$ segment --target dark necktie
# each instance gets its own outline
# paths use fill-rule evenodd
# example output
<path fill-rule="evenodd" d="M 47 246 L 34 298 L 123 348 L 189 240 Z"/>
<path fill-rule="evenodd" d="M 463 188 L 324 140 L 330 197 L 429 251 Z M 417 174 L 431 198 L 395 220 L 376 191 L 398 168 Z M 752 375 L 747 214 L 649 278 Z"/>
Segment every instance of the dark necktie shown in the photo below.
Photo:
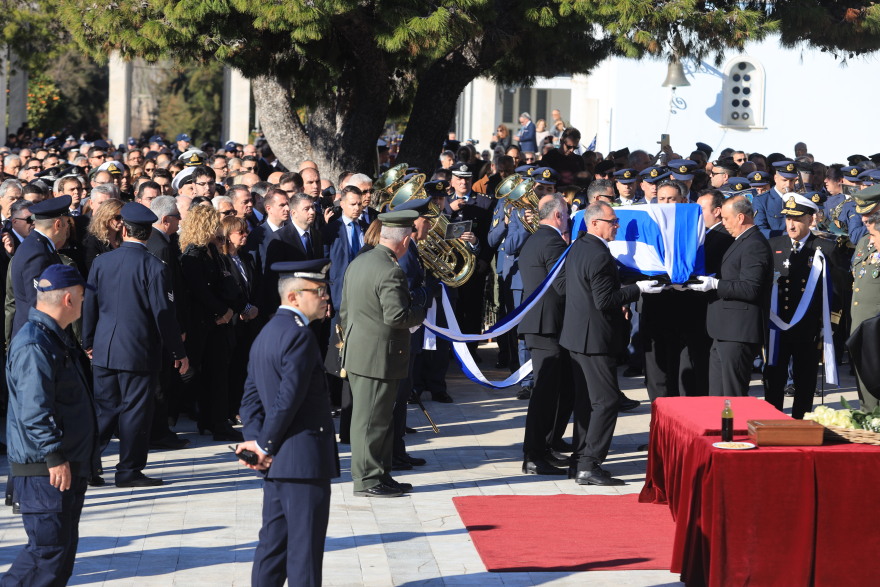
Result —
<path fill-rule="evenodd" d="M 312 259 L 312 251 L 311 244 L 310 235 L 308 231 L 303 233 L 302 238 L 303 247 L 304 247 L 307 259 Z"/>
<path fill-rule="evenodd" d="M 793 249 L 792 249 L 794 253 L 798 253 L 801 247 L 801 243 L 798 241 L 794 241 L 793 244 Z"/>
<path fill-rule="evenodd" d="M 358 252 L 360 247 L 356 223 L 356 220 L 349 223 L 350 229 L 350 261 L 354 259 Z"/>

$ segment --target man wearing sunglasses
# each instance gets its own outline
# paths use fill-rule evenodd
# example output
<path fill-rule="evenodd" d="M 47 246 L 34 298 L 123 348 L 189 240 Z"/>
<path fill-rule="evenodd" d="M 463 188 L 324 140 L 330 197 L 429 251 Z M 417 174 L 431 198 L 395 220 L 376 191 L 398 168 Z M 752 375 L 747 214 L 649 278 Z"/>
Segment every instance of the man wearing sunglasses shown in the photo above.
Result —
<path fill-rule="evenodd" d="M 623 287 L 607 243 L 614 240 L 619 226 L 619 221 L 612 207 L 604 202 L 597 202 L 586 208 L 583 219 L 588 232 L 574 242 L 565 265 L 566 279 L 557 281 L 557 289 L 566 296 L 565 316 L 580 318 L 564 320 L 560 336 L 560 345 L 569 351 L 574 364 L 575 392 L 574 404 L 575 424 L 573 464 L 569 474 L 579 485 L 623 485 L 624 481 L 612 477 L 601 465 L 609 451 L 617 419 L 620 391 L 617 379 L 616 360 L 626 347 L 628 340 L 627 306 L 639 298 L 640 293 L 648 294 L 659 293 L 664 288 L 655 281 L 645 280 Z"/>

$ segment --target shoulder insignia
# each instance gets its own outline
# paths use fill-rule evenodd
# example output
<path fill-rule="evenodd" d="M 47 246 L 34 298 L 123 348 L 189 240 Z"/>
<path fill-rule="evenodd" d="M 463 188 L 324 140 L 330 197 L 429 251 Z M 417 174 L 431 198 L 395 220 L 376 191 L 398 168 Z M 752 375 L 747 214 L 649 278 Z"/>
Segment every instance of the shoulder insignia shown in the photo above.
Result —
<path fill-rule="evenodd" d="M 300 317 L 300 316 L 294 313 L 294 319 L 298 326 L 302 327 L 306 326 Z"/>
<path fill-rule="evenodd" d="M 172 303 L 174 303 L 174 299 L 175 299 L 173 291 L 169 291 L 167 294 L 168 300 Z"/>
<path fill-rule="evenodd" d="M 498 225 L 499 221 L 500 220 L 496 217 L 493 222 L 492 226 L 494 227 Z"/>
<path fill-rule="evenodd" d="M 34 289 L 37 289 L 38 285 L 38 280 L 36 279 L 33 280 L 33 285 Z"/>

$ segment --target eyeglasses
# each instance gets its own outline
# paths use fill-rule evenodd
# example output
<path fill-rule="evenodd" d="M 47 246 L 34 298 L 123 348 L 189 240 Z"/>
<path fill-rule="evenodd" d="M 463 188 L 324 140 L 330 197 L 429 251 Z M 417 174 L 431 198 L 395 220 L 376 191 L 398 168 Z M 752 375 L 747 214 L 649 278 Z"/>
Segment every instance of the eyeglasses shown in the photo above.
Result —
<path fill-rule="evenodd" d="M 35 170 L 39 171 L 42 170 L 42 166 L 29 166 L 25 168 L 28 170 Z"/>
<path fill-rule="evenodd" d="M 90 157 L 98 159 L 102 159 L 106 158 L 106 154 L 102 153 L 97 153 L 99 154 L 94 154 Z"/>
<path fill-rule="evenodd" d="M 12 221 L 22 221 L 29 225 L 33 224 L 34 220 L 29 217 L 25 217 L 27 218 L 12 218 Z"/>
<path fill-rule="evenodd" d="M 618 218 L 613 219 L 609 219 L 597 218 L 593 220 L 596 220 L 608 223 L 612 225 L 613 226 L 619 226 L 620 222 Z"/>
<path fill-rule="evenodd" d="M 194 182 L 195 185 L 202 187 L 207 186 L 214 185 L 217 183 L 214 181 L 206 181 L 202 182 Z"/>
<path fill-rule="evenodd" d="M 721 175 L 727 175 L 729 174 L 725 171 L 723 171 L 717 172 L 713 170 L 711 173 L 712 176 Z"/>
<path fill-rule="evenodd" d="M 225 165 L 221 167 L 212 167 L 213 169 L 218 170 L 227 170 L 228 168 L 229 167 Z"/>
<path fill-rule="evenodd" d="M 231 216 L 235 214 L 235 210 L 233 209 L 229 209 L 231 210 L 226 210 L 222 212 L 221 211 L 221 215 L 226 216 Z"/>
<path fill-rule="evenodd" d="M 316 288 L 305 288 L 292 290 L 296 292 L 301 292 L 306 291 L 315 293 L 319 297 L 323 297 L 327 292 L 328 287 L 324 286 L 320 286 Z"/>
<path fill-rule="evenodd" d="M 247 171 L 254 171 L 254 170 L 256 166 L 242 166 L 242 170 L 243 169 Z"/>
<path fill-rule="evenodd" d="M 123 216 L 121 215 L 114 215 L 112 219 L 116 221 L 121 221 L 123 220 Z"/>

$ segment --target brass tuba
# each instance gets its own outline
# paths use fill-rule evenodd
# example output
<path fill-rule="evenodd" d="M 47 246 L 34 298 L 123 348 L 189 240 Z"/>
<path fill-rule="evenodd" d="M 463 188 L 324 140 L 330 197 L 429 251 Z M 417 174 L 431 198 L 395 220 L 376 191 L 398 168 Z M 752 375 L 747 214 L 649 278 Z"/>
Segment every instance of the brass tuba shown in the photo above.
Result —
<path fill-rule="evenodd" d="M 525 228 L 531 233 L 535 233 L 539 229 L 538 207 L 539 201 L 534 191 L 535 180 L 529 178 L 525 178 L 506 194 L 507 202 L 515 207 L 523 210 L 532 212 L 531 220 L 526 219 L 525 214 L 517 216 Z"/>
<path fill-rule="evenodd" d="M 439 279 L 450 287 L 459 287 L 468 281 L 475 269 L 475 257 L 463 242 L 457 239 L 446 241 L 445 237 L 448 221 L 436 204 L 430 203 L 429 210 L 436 215 L 425 239 L 416 242 L 423 264 Z M 423 187 L 426 179 L 425 174 L 416 174 L 397 189 L 388 203 L 389 210 L 413 198 L 424 199 L 429 198 Z"/>
<path fill-rule="evenodd" d="M 406 174 L 408 167 L 408 163 L 401 163 L 390 168 L 385 172 L 375 181 L 373 186 L 376 192 L 376 206 L 379 211 L 383 211 L 384 206 L 389 203 L 397 189 L 403 185 L 403 178 Z"/>
<path fill-rule="evenodd" d="M 504 198 L 523 180 L 523 176 L 516 174 L 512 174 L 502 181 L 497 187 L 495 192 L 496 200 L 500 200 Z"/>

